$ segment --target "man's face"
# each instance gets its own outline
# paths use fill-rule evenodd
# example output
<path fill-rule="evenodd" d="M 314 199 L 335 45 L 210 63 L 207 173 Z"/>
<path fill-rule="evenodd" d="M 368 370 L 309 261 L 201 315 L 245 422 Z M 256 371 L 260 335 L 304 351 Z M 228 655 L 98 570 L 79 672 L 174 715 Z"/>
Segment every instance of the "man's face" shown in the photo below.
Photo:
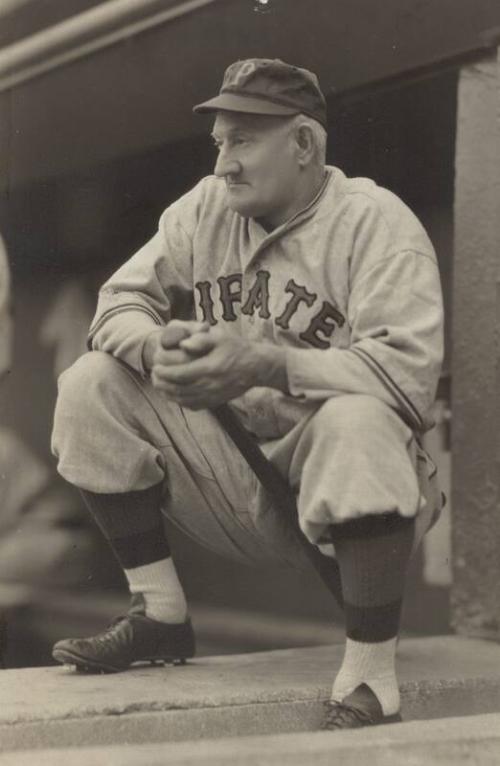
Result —
<path fill-rule="evenodd" d="M 302 181 L 299 177 L 299 164 L 297 160 L 297 146 L 290 128 L 290 119 L 221 111 L 217 113 L 212 134 L 219 152 L 214 171 L 215 175 L 225 178 L 229 207 L 243 216 L 262 219 L 263 223 L 275 227 L 286 221 L 295 211 L 297 192 Z"/>

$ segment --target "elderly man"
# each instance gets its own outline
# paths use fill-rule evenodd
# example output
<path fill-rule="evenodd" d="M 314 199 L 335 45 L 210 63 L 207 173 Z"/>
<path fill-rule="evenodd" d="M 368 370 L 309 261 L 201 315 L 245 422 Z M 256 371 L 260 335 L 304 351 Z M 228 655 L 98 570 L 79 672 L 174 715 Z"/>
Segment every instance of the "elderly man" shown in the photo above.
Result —
<path fill-rule="evenodd" d="M 61 376 L 53 442 L 61 475 L 81 489 L 89 507 L 119 559 L 134 598 L 132 610 L 97 637 L 61 640 L 53 649 L 56 660 L 90 670 L 121 671 L 137 660 L 184 660 L 195 652 L 186 602 L 163 529 L 162 512 L 195 539 L 217 551 L 255 562 L 269 555 L 294 565 L 302 562 L 302 549 L 275 513 L 269 497 L 210 411 L 226 401 L 296 493 L 301 529 L 312 544 L 333 542 L 341 573 L 347 635 L 344 659 L 334 683 L 324 727 L 334 729 L 399 720 L 400 701 L 394 663 L 405 573 L 412 548 L 437 507 L 432 465 L 419 445 L 418 435 L 427 430 L 442 357 L 442 306 L 438 271 L 432 245 L 415 216 L 396 196 L 365 178 L 347 178 L 339 168 L 325 166 L 326 108 L 316 75 L 278 60 L 256 59 L 235 62 L 227 69 L 219 95 L 195 108 L 195 112 L 214 112 L 213 137 L 218 153 L 213 176 L 207 177 L 163 212 L 156 235 L 103 286 L 89 338 L 92 350 Z"/>

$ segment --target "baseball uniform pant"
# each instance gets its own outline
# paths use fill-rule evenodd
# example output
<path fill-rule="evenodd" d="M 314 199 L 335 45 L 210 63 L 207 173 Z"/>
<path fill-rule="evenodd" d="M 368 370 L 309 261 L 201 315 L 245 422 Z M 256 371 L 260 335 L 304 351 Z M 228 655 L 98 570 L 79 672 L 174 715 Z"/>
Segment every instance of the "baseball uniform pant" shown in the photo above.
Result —
<path fill-rule="evenodd" d="M 250 563 L 271 559 L 298 567 L 307 566 L 303 553 L 286 523 L 277 515 L 259 481 L 210 412 L 182 409 L 126 365 L 103 352 L 89 352 L 60 376 L 53 436 L 53 449 L 61 475 L 75 486 L 97 493 L 125 493 L 163 484 L 163 511 L 168 518 L 196 541 L 218 553 Z M 286 435 L 260 445 L 296 491 L 301 528 L 313 543 L 328 537 L 328 526 L 368 515 L 395 511 L 405 517 L 417 516 L 416 540 L 420 538 L 438 507 L 438 492 L 432 477 L 433 468 L 408 427 L 394 411 L 372 396 L 342 395 L 319 403 L 316 411 L 299 421 Z"/>

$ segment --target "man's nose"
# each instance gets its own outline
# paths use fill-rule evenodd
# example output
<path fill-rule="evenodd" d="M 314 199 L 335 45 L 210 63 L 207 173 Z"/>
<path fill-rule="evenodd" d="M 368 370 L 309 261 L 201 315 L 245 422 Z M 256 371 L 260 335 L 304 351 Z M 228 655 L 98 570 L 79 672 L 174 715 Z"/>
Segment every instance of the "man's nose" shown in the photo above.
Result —
<path fill-rule="evenodd" d="M 241 172 L 241 166 L 238 161 L 230 157 L 224 149 L 220 149 L 214 169 L 214 174 L 219 177 L 236 176 Z"/>

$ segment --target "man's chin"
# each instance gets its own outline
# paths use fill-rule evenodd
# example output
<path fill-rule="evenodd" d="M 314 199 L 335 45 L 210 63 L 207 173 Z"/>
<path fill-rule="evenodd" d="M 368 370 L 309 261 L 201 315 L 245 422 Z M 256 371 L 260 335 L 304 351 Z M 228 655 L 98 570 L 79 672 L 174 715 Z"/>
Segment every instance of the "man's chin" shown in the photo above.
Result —
<path fill-rule="evenodd" d="M 250 218 L 254 218 L 259 217 L 262 213 L 258 205 L 250 201 L 246 201 L 238 198 L 236 194 L 227 193 L 227 203 L 229 208 L 243 217 Z"/>

